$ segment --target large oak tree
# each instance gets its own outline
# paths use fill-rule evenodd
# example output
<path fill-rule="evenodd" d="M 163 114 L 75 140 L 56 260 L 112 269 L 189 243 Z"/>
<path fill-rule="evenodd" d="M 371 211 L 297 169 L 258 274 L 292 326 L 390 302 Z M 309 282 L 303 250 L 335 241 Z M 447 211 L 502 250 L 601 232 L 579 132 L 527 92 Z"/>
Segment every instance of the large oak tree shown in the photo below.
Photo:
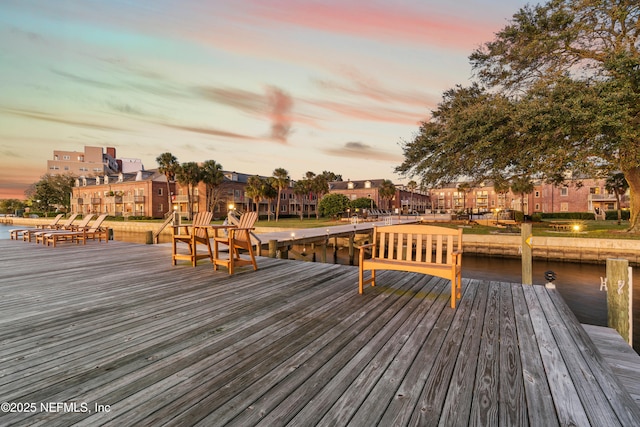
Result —
<path fill-rule="evenodd" d="M 478 80 L 469 87 L 459 86 L 446 92 L 431 119 L 423 123 L 415 139 L 404 144 L 405 161 L 396 169 L 402 173 L 421 176 L 424 182 L 433 185 L 452 181 L 462 176 L 480 179 L 510 180 L 536 177 L 560 183 L 571 171 L 573 176 L 609 175 L 613 170 L 621 171 L 629 185 L 631 196 L 631 231 L 640 232 L 640 2 L 627 0 L 552 0 L 541 6 L 527 6 L 519 10 L 506 27 L 496 34 L 495 39 L 473 52 L 470 58 Z"/>

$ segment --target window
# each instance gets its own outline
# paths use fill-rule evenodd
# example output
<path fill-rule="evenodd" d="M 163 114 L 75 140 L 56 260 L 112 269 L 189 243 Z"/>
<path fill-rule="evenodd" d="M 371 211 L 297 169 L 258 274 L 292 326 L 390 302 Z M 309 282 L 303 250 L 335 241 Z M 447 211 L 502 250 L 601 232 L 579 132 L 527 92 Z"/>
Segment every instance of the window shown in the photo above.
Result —
<path fill-rule="evenodd" d="M 164 209 L 163 204 L 158 204 L 158 206 L 157 211 L 160 212 L 164 212 Z"/>
<path fill-rule="evenodd" d="M 595 195 L 601 194 L 600 193 L 600 188 L 598 187 L 590 187 L 589 192 L 590 190 L 590 194 Z"/>
<path fill-rule="evenodd" d="M 560 204 L 560 210 L 563 212 L 568 212 L 568 203 L 564 202 Z"/>
<path fill-rule="evenodd" d="M 70 156 L 68 155 L 63 155 L 63 160 L 70 160 Z"/>
<path fill-rule="evenodd" d="M 369 188 L 371 188 L 371 183 L 370 181 L 366 181 L 364 184 L 364 187 L 368 189 Z"/>
<path fill-rule="evenodd" d="M 540 191 L 535 191 L 534 196 L 535 198 L 539 198 L 540 196 Z"/>
<path fill-rule="evenodd" d="M 69 170 L 69 166 L 64 166 L 64 170 L 67 171 Z"/>
<path fill-rule="evenodd" d="M 163 188 L 158 188 L 158 196 L 163 196 Z"/>
<path fill-rule="evenodd" d="M 562 187 L 560 193 L 561 196 L 566 196 L 564 197 L 568 196 L 568 187 Z"/>
<path fill-rule="evenodd" d="M 83 162 L 84 160 L 84 156 L 81 155 L 77 157 L 78 161 Z"/>
<path fill-rule="evenodd" d="M 347 185 L 348 189 L 354 189 L 354 183 L 350 181 Z"/>

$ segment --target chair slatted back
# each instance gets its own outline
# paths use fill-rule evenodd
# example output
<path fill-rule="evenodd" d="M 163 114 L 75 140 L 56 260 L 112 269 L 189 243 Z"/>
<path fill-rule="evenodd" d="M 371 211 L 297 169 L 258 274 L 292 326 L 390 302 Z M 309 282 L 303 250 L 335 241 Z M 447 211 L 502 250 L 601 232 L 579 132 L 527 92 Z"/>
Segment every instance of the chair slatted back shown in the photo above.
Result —
<path fill-rule="evenodd" d="M 246 229 L 253 228 L 258 218 L 258 212 L 246 212 L 241 215 L 238 223 L 237 228 Z M 234 239 L 240 242 L 247 241 L 248 233 L 243 232 L 234 234 Z"/>
<path fill-rule="evenodd" d="M 202 212 L 195 213 L 192 223 L 193 226 L 206 226 L 210 224 L 214 213 L 207 211 Z M 201 238 L 208 238 L 208 233 L 206 229 L 196 229 L 195 233 L 196 237 Z"/>
<path fill-rule="evenodd" d="M 88 214 L 84 216 L 82 220 L 77 226 L 76 226 L 71 227 L 74 229 L 81 230 L 87 227 L 87 226 L 94 216 L 93 214 Z"/>
<path fill-rule="evenodd" d="M 74 213 L 65 221 L 62 224 L 58 225 L 62 228 L 66 228 L 70 227 L 73 222 L 79 214 L 78 213 Z"/>
<path fill-rule="evenodd" d="M 103 221 L 105 220 L 108 215 L 109 214 L 101 214 L 92 224 L 88 230 L 86 231 L 89 232 L 94 232 L 98 231 L 101 226 Z"/>

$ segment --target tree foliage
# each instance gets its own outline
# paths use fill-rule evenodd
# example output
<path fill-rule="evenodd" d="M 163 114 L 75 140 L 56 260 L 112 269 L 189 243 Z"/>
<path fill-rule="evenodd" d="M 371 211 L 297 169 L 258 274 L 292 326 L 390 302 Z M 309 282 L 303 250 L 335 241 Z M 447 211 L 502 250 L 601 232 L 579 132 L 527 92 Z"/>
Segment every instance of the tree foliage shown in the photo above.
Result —
<path fill-rule="evenodd" d="M 215 212 L 215 206 L 219 203 L 221 196 L 221 187 L 224 180 L 223 166 L 214 160 L 206 160 L 201 167 L 202 180 L 205 184 L 205 197 L 206 209 L 211 212 Z"/>
<path fill-rule="evenodd" d="M 379 195 L 386 203 L 386 209 L 390 209 L 390 200 L 395 196 L 396 192 L 396 188 L 392 181 L 385 179 L 381 183 L 379 190 Z"/>
<path fill-rule="evenodd" d="M 349 206 L 353 209 L 369 209 L 376 206 L 375 205 L 375 204 L 371 198 L 365 197 L 361 197 L 354 200 L 351 200 Z"/>
<path fill-rule="evenodd" d="M 283 168 L 276 168 L 273 172 L 272 180 L 272 184 L 277 190 L 276 216 L 275 218 L 277 223 L 279 217 L 280 207 L 282 190 L 283 190 L 289 185 L 291 180 L 289 174 L 287 170 Z"/>
<path fill-rule="evenodd" d="M 431 185 L 449 183 L 463 176 L 477 181 L 492 180 L 497 182 L 531 178 L 560 183 L 568 176 L 593 176 L 615 170 L 622 171 L 631 189 L 631 230 L 640 231 L 640 91 L 640 3 L 629 0 L 550 0 L 545 5 L 524 7 L 515 14 L 509 24 L 496 35 L 495 39 L 473 52 L 470 59 L 478 80 L 468 87 L 457 86 L 447 91 L 430 120 L 423 122 L 415 139 L 404 144 L 405 161 L 396 169 L 401 173 L 420 176 L 423 181 Z"/>
<path fill-rule="evenodd" d="M 621 197 L 628 191 L 629 186 L 625 178 L 623 173 L 617 172 L 608 176 L 605 183 L 605 189 L 610 192 L 614 193 L 617 203 L 617 223 L 621 224 L 622 219 L 621 204 Z"/>
<path fill-rule="evenodd" d="M 202 172 L 202 168 L 195 162 L 187 162 L 180 165 L 180 166 L 176 171 L 176 180 L 182 185 L 187 186 L 187 201 L 189 220 L 193 217 L 193 203 L 195 199 L 194 190 L 202 180 L 203 175 Z"/>
<path fill-rule="evenodd" d="M 180 166 L 180 165 L 177 159 L 171 152 L 166 152 L 156 157 L 156 161 L 159 167 L 158 168 L 159 173 L 161 173 L 165 175 L 167 182 L 167 196 L 168 200 L 167 207 L 167 212 L 170 212 L 172 208 L 172 201 L 170 187 L 170 182 L 175 181 L 176 174 Z"/>
<path fill-rule="evenodd" d="M 348 197 L 343 194 L 334 193 L 332 194 L 327 194 L 320 200 L 319 204 L 318 209 L 323 216 L 329 216 L 334 217 L 346 211 L 350 206 L 350 201 Z"/>
<path fill-rule="evenodd" d="M 0 202 L 0 213 L 5 214 L 15 214 L 16 211 L 24 209 L 25 205 L 23 201 L 16 199 L 2 199 Z"/>
<path fill-rule="evenodd" d="M 39 181 L 31 185 L 25 194 L 31 201 L 34 208 L 47 212 L 60 208 L 70 212 L 71 205 L 71 192 L 76 178 L 70 174 L 44 174 Z"/>

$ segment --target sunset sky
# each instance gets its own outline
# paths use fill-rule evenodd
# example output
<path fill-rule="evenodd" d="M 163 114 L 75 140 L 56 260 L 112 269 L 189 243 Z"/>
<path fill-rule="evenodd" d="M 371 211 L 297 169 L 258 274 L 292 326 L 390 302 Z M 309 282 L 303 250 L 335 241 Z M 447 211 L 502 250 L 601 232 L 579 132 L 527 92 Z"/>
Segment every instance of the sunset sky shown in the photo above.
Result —
<path fill-rule="evenodd" d="M 292 179 L 301 179 L 306 171 L 329 170 L 342 175 L 345 180 L 389 178 L 396 183 L 407 182 L 393 171 L 402 161 L 401 142 L 413 139 L 421 121 L 427 119 L 445 91 L 457 84 L 468 85 L 472 74 L 467 56 L 507 24 L 512 15 L 528 2 L 519 0 L 334 0 L 316 1 L 298 0 L 0 0 L 0 198 L 24 198 L 24 190 L 47 171 L 46 161 L 53 159 L 53 150 L 83 151 L 84 146 L 116 147 L 118 157 L 142 159 L 145 169 L 157 168 L 155 157 L 170 150 L 181 162 L 215 160 L 226 170 L 269 176 L 278 166 L 288 170 Z"/>

